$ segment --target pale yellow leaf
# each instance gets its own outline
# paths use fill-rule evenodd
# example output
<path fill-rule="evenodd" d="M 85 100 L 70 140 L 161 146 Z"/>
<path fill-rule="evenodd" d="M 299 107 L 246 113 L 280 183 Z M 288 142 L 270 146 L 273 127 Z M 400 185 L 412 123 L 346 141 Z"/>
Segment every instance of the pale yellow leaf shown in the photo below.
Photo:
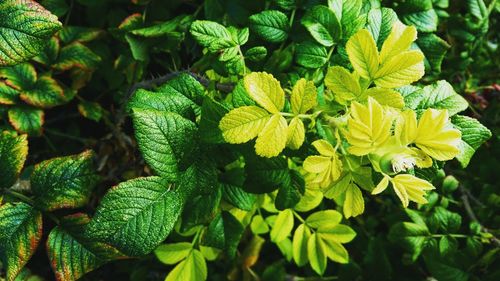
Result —
<path fill-rule="evenodd" d="M 377 72 L 379 63 L 379 57 L 377 47 L 375 42 L 370 32 L 366 29 L 361 29 L 354 35 L 349 39 L 346 45 L 346 51 L 348 55 L 350 61 L 355 71 L 361 76 L 367 79 L 371 79 L 375 77 L 375 73 Z"/>
<path fill-rule="evenodd" d="M 305 113 L 317 105 L 317 95 L 316 88 L 313 81 L 308 81 L 303 78 L 298 80 L 294 86 L 292 90 L 291 99 L 290 98 L 292 112 L 295 114 L 301 114 Z"/>
<path fill-rule="evenodd" d="M 350 184 L 348 188 L 346 189 L 344 205 L 343 206 L 344 215 L 346 218 L 358 216 L 364 212 L 364 200 L 360 189 L 354 184 Z"/>
<path fill-rule="evenodd" d="M 261 106 L 271 113 L 276 113 L 280 112 L 283 108 L 285 103 L 285 95 L 283 90 L 280 85 L 279 81 L 274 78 L 272 74 L 269 74 L 265 72 L 254 72 L 249 74 L 244 77 L 244 85 L 247 92 L 253 100 L 254 100 Z"/>
<path fill-rule="evenodd" d="M 350 72 L 346 69 L 340 66 L 334 66 L 329 68 L 325 78 L 324 82 L 327 88 L 331 91 L 341 100 L 351 100 L 357 98 L 361 93 L 361 89 L 358 76 Z"/>
<path fill-rule="evenodd" d="M 405 51 L 388 59 L 378 70 L 375 75 L 374 81 L 377 86 L 384 88 L 395 88 L 407 85 L 419 80 L 425 74 L 424 60 L 424 56 L 422 52 L 418 50 L 408 50 L 410 51 Z"/>
<path fill-rule="evenodd" d="M 404 107 L 404 99 L 400 93 L 394 90 L 390 89 L 377 87 L 374 87 L 367 90 L 362 94 L 373 98 L 379 103 L 379 104 L 389 106 L 400 109 Z"/>
<path fill-rule="evenodd" d="M 219 125 L 225 140 L 230 143 L 244 143 L 256 137 L 264 128 L 266 123 L 271 117 L 267 111 L 257 106 L 244 106 L 232 110 L 223 117 L 220 122 Z"/>
<path fill-rule="evenodd" d="M 388 59 L 400 53 L 409 49 L 412 43 L 416 40 L 417 36 L 417 29 L 413 26 L 407 26 L 400 22 L 396 21 L 393 26 L 391 32 L 387 38 L 384 42 L 381 49 L 380 55 L 380 59 L 381 65 Z"/>
<path fill-rule="evenodd" d="M 261 156 L 270 158 L 278 155 L 285 147 L 287 139 L 287 124 L 286 119 L 279 114 L 274 114 L 265 125 L 261 132 L 258 135 L 255 146 L 256 153 Z"/>
<path fill-rule="evenodd" d="M 303 123 L 301 119 L 297 117 L 294 117 L 288 126 L 287 139 L 287 147 L 288 147 L 295 150 L 300 148 L 302 145 L 304 141 L 305 137 L 305 128 Z"/>

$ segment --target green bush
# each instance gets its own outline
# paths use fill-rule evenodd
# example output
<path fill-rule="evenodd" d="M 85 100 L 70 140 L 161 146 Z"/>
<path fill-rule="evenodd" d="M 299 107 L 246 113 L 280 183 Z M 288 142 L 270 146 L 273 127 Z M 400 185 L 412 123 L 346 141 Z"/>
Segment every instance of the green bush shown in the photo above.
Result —
<path fill-rule="evenodd" d="M 499 136 L 499 2 L 478 0 L 451 1 L 445 0 L 270 0 L 262 1 L 226 0 L 187 1 L 175 0 L 42 0 L 2 0 L 0 10 L 0 280 L 321 280 L 427 280 L 454 281 L 499 279 L 498 198 Z"/>

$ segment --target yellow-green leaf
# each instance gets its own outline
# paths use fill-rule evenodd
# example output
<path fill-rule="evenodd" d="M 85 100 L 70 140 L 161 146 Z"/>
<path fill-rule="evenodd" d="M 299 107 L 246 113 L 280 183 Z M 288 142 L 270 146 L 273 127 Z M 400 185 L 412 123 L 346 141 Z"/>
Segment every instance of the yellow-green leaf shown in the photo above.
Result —
<path fill-rule="evenodd" d="M 305 221 L 307 225 L 313 228 L 319 228 L 328 226 L 333 227 L 339 224 L 342 219 L 342 215 L 338 212 L 334 210 L 322 210 L 324 211 L 319 211 L 309 215 Z"/>
<path fill-rule="evenodd" d="M 321 225 L 318 230 L 319 231 L 317 232 L 322 234 L 320 235 L 326 239 L 334 241 L 340 243 L 347 243 L 351 241 L 355 238 L 356 234 L 356 232 L 351 228 L 346 225 L 340 224 L 333 225 L 329 225 L 325 223 L 325 224 Z"/>
<path fill-rule="evenodd" d="M 387 38 L 384 42 L 382 46 L 379 59 L 382 64 L 388 59 L 400 53 L 409 49 L 412 43 L 416 40 L 417 36 L 417 29 L 413 26 L 407 26 L 398 21 L 396 21 L 393 26 L 391 32 Z"/>
<path fill-rule="evenodd" d="M 397 108 L 403 108 L 405 104 L 404 103 L 404 99 L 400 93 L 394 90 L 390 89 L 377 87 L 374 87 L 367 90 L 362 94 L 373 98 L 380 104 L 385 105 Z"/>
<path fill-rule="evenodd" d="M 279 212 L 275 220 L 270 233 L 271 240 L 276 243 L 277 243 L 283 240 L 289 236 L 293 228 L 294 222 L 293 217 L 293 213 L 291 209 L 286 209 L 286 210 Z"/>
<path fill-rule="evenodd" d="M 186 242 L 178 242 L 180 243 L 167 244 L 163 244 L 156 248 L 154 252 L 156 256 L 161 262 L 165 264 L 170 265 L 176 264 L 185 258 L 189 255 L 193 248 L 193 244 Z"/>
<path fill-rule="evenodd" d="M 346 69 L 340 66 L 334 66 L 329 68 L 325 78 L 324 82 L 327 88 L 335 94 L 336 99 L 342 102 L 344 100 L 350 100 L 354 99 L 361 94 L 361 88 L 359 82 L 359 78 L 353 73 L 351 73 Z"/>
<path fill-rule="evenodd" d="M 267 223 L 266 223 L 261 215 L 257 215 L 255 216 L 254 216 L 251 222 L 250 227 L 253 233 L 256 234 L 264 234 L 268 232 L 269 232 L 269 227 Z"/>
<path fill-rule="evenodd" d="M 320 275 L 324 275 L 323 274 L 326 268 L 327 258 L 325 250 L 325 246 L 322 240 L 317 233 L 311 235 L 308 241 L 307 249 L 309 262 L 313 270 Z"/>
<path fill-rule="evenodd" d="M 303 123 L 301 119 L 297 117 L 294 117 L 288 126 L 287 135 L 287 147 L 291 148 L 292 149 L 299 149 L 302 145 L 304 141 L 305 137 L 305 128 Z"/>
<path fill-rule="evenodd" d="M 323 236 L 323 234 L 317 234 L 319 235 L 319 239 L 322 239 L 326 256 L 333 261 L 344 264 L 348 263 L 349 260 L 348 253 L 344 246 L 337 242 L 333 240 Z"/>
<path fill-rule="evenodd" d="M 244 77 L 244 85 L 247 92 L 253 100 L 254 100 L 261 106 L 271 113 L 276 113 L 280 112 L 283 108 L 285 103 L 285 97 L 284 92 L 280 85 L 279 81 L 274 78 L 272 74 L 270 74 L 263 72 L 253 72 Z"/>
<path fill-rule="evenodd" d="M 279 114 L 274 114 L 265 125 L 261 132 L 258 135 L 255 146 L 256 153 L 261 156 L 270 158 L 278 155 L 285 147 L 287 140 L 287 123 L 285 118 Z"/>
<path fill-rule="evenodd" d="M 207 279 L 207 269 L 206 262 L 201 252 L 197 250 L 192 250 L 185 260 L 178 264 L 168 275 L 165 280 L 166 281 L 190 280 L 203 281 Z"/>
<path fill-rule="evenodd" d="M 376 73 L 374 79 L 376 85 L 383 88 L 395 88 L 410 84 L 420 79 L 425 74 L 424 57 L 423 52 L 416 50 L 408 50 L 410 51 L 405 51 L 388 59 L 384 64 L 382 64 Z"/>
<path fill-rule="evenodd" d="M 361 29 L 354 35 L 349 39 L 346 45 L 346 50 L 350 61 L 353 67 L 358 74 L 366 79 L 370 79 L 374 78 L 376 73 L 378 69 L 379 60 L 379 56 L 376 44 L 370 32 L 365 29 Z"/>
<path fill-rule="evenodd" d="M 271 118 L 269 113 L 265 110 L 256 106 L 244 106 L 232 110 L 223 117 L 220 122 L 219 125 L 225 140 L 230 143 L 244 143 L 256 137 L 264 128 L 268 120 Z"/>
<path fill-rule="evenodd" d="M 350 184 L 348 188 L 346 189 L 344 205 L 343 206 L 344 215 L 346 218 L 358 216 L 364 212 L 364 200 L 360 189 L 354 184 Z"/>
<path fill-rule="evenodd" d="M 296 114 L 306 113 L 306 112 L 314 107 L 317 103 L 317 98 L 316 100 L 317 95 L 316 88 L 313 81 L 308 81 L 303 78 L 298 80 L 294 86 L 292 90 L 291 98 L 290 103 L 291 101 L 291 108 L 293 113 Z"/>
<path fill-rule="evenodd" d="M 293 256 L 295 263 L 299 266 L 304 266 L 308 261 L 308 250 L 307 246 L 309 238 L 310 238 L 311 234 L 309 227 L 304 224 L 300 224 L 295 231 L 292 242 L 293 246 Z"/>

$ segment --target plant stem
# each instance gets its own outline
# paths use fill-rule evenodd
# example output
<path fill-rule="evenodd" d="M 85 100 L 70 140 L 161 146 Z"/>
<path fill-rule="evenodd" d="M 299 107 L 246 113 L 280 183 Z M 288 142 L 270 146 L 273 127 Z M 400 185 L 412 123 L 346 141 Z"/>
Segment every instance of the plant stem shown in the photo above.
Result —
<path fill-rule="evenodd" d="M 22 201 L 31 205 L 34 205 L 34 200 L 23 194 L 9 189 L 8 190 L 7 188 L 6 193 Z"/>

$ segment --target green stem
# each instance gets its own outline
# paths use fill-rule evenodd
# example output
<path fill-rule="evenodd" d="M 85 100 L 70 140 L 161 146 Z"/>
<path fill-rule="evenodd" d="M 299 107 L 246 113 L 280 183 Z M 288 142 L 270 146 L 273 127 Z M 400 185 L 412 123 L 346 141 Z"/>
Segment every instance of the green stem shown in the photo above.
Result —
<path fill-rule="evenodd" d="M 294 210 L 292 210 L 293 214 L 301 223 L 305 224 L 305 220 Z"/>
<path fill-rule="evenodd" d="M 82 144 L 86 144 L 88 140 L 81 138 L 68 134 L 57 131 L 51 129 L 45 128 L 45 131 L 51 134 L 58 136 L 63 137 L 77 141 L 81 142 Z"/>
<path fill-rule="evenodd" d="M 29 204 L 30 205 L 34 205 L 35 203 L 35 201 L 27 196 L 21 193 L 11 190 L 7 189 L 9 190 L 6 190 L 6 193 L 24 202 Z"/>

